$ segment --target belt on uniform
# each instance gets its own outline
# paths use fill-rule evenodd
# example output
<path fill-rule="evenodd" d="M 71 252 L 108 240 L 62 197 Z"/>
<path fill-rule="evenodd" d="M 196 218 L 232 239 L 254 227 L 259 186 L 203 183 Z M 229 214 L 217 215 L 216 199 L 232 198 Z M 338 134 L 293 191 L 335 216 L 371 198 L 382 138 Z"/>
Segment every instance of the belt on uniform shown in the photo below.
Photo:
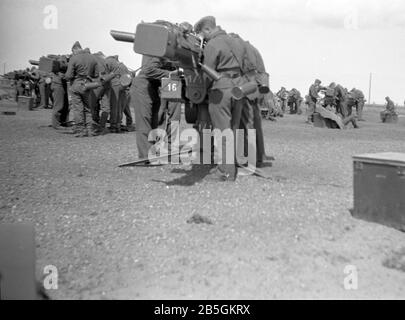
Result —
<path fill-rule="evenodd" d="M 241 71 L 239 68 L 224 68 L 226 69 L 221 69 L 217 70 L 223 77 L 230 78 L 232 79 L 237 78 L 242 76 Z"/>
<path fill-rule="evenodd" d="M 235 73 L 236 74 L 221 73 L 221 74 L 224 78 L 228 78 L 233 79 L 241 77 L 243 75 L 239 74 Z"/>
<path fill-rule="evenodd" d="M 90 79 L 87 77 L 76 77 L 75 80 L 79 80 L 87 82 L 92 82 L 91 79 Z"/>

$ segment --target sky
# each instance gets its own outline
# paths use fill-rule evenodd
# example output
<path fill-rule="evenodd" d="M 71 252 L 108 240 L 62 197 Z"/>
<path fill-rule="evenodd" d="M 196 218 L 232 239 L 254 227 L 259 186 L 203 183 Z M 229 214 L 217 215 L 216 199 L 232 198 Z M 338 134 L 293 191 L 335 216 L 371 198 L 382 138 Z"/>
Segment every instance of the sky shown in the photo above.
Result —
<path fill-rule="evenodd" d="M 362 89 L 368 99 L 370 74 L 372 74 L 371 102 L 383 103 L 386 96 L 390 96 L 395 102 L 402 105 L 405 99 L 405 1 L 401 0 L 211 0 L 204 1 L 185 0 L 0 0 L 0 73 L 27 67 L 29 59 L 38 59 L 41 55 L 70 53 L 72 45 L 77 39 L 85 47 L 89 47 L 93 52 L 102 51 L 107 55 L 117 54 L 126 65 L 135 70 L 140 66 L 141 57 L 133 51 L 131 44 L 117 42 L 108 34 L 111 29 L 133 32 L 140 21 L 151 22 L 160 19 L 176 22 L 188 21 L 193 24 L 203 16 L 213 15 L 224 30 L 237 33 L 257 47 L 263 56 L 267 70 L 270 75 L 271 89 L 276 92 L 282 85 L 288 89 L 296 88 L 306 95 L 310 86 L 317 77 L 326 85 L 333 81 L 350 89 L 354 87 Z"/>

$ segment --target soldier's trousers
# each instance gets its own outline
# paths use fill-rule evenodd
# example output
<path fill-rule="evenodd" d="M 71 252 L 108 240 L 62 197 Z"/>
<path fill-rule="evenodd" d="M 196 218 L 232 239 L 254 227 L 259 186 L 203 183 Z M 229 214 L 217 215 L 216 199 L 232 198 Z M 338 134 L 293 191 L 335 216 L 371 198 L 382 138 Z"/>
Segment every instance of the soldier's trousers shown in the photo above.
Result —
<path fill-rule="evenodd" d="M 90 97 L 91 102 L 91 106 L 93 121 L 97 123 L 104 128 L 108 117 L 110 114 L 110 101 L 109 94 L 110 86 L 101 86 L 101 87 L 94 89 Z M 101 111 L 101 117 L 99 116 Z"/>
<path fill-rule="evenodd" d="M 181 109 L 181 102 L 169 102 L 162 99 L 160 108 L 159 117 L 161 116 L 160 113 L 163 113 L 163 117 L 165 117 L 166 123 L 166 135 L 167 133 L 166 139 L 169 146 L 175 145 L 179 146 L 180 142 L 177 138 L 178 138 L 180 134 L 179 129 L 180 131 Z"/>
<path fill-rule="evenodd" d="M 254 105 L 253 112 L 253 126 L 256 131 L 256 142 L 257 160 L 258 164 L 263 162 L 266 155 L 264 140 L 264 137 L 262 123 L 262 119 L 260 107 L 257 103 Z"/>
<path fill-rule="evenodd" d="M 110 90 L 109 90 L 110 111 L 110 128 L 119 130 L 120 128 L 120 124 L 126 98 L 126 94 L 121 85 L 112 85 Z"/>
<path fill-rule="evenodd" d="M 262 120 L 260 107 L 257 99 L 253 100 L 245 99 L 246 104 L 242 113 L 241 122 L 241 128 L 247 131 L 250 127 L 256 130 L 256 162 L 254 165 L 258 163 L 263 163 L 265 155 L 264 134 L 263 136 Z M 245 138 L 245 153 L 248 148 L 248 142 Z M 251 112 L 251 117 L 249 112 Z"/>
<path fill-rule="evenodd" d="M 365 104 L 364 100 L 359 100 L 357 103 L 356 108 L 357 116 L 359 120 L 363 120 L 363 109 Z"/>
<path fill-rule="evenodd" d="M 52 127 L 56 128 L 57 127 L 65 125 L 68 120 L 69 112 L 69 107 L 68 100 L 67 89 L 66 85 L 52 83 L 52 93 L 54 104 L 52 112 Z"/>
<path fill-rule="evenodd" d="M 337 112 L 339 113 L 345 118 L 349 116 L 348 105 L 348 101 L 345 99 L 338 101 L 338 103 Z"/>
<path fill-rule="evenodd" d="M 159 124 L 159 120 L 158 116 L 160 105 L 159 88 L 158 84 L 153 83 L 145 78 L 135 78 L 131 88 L 131 104 L 134 108 L 135 112 L 136 128 L 136 139 L 139 158 L 147 158 L 149 150 L 154 144 L 148 140 L 148 135 L 152 130 L 157 128 Z"/>
<path fill-rule="evenodd" d="M 316 107 L 316 102 L 318 102 L 312 99 L 310 99 L 308 106 L 308 121 L 311 122 L 312 122 L 313 118 L 313 114 L 315 113 Z"/>
<path fill-rule="evenodd" d="M 245 103 L 244 99 L 237 101 L 232 98 L 231 89 L 212 89 L 209 94 L 209 112 L 214 130 L 219 129 L 223 133 L 227 129 L 233 133 L 234 143 L 234 147 L 233 154 L 227 154 L 227 139 L 216 139 L 217 146 L 222 145 L 222 154 L 218 154 L 218 169 L 232 180 L 235 180 L 237 176 L 236 157 L 236 145 L 239 145 L 237 137 L 236 130 L 240 129 L 242 118 L 244 116 L 243 125 L 248 129 L 253 129 L 253 112 L 250 106 Z M 242 137 L 242 146 L 244 142 L 244 137 Z"/>
<path fill-rule="evenodd" d="M 71 87 L 71 105 L 74 116 L 75 128 L 77 132 L 82 132 L 86 130 L 94 130 L 94 125 L 92 117 L 90 102 L 89 91 L 86 91 L 84 87 L 86 81 L 81 79 L 75 79 Z"/>
<path fill-rule="evenodd" d="M 47 84 L 43 81 L 42 81 L 37 85 L 39 86 L 40 100 L 40 106 L 38 107 L 49 108 L 50 89 L 49 85 Z"/>
<path fill-rule="evenodd" d="M 119 122 L 120 124 L 122 123 L 123 115 L 125 115 L 126 120 L 125 124 L 127 127 L 132 126 L 133 122 L 134 122 L 133 119 L 130 108 L 131 102 L 130 94 L 125 90 L 122 96 L 122 105 Z"/>
<path fill-rule="evenodd" d="M 281 99 L 281 108 L 283 113 L 285 113 L 287 106 L 287 100 L 285 100 Z"/>

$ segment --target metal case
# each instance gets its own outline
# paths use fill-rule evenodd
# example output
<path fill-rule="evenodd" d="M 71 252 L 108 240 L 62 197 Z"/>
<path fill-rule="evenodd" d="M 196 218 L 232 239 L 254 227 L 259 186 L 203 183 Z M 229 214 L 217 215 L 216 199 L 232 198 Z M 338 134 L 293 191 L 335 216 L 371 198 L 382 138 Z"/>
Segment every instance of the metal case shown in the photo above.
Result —
<path fill-rule="evenodd" d="M 354 163 L 354 205 L 353 216 L 360 219 L 381 224 L 401 230 L 405 231 L 405 153 L 391 153 L 366 154 L 353 157 Z"/>

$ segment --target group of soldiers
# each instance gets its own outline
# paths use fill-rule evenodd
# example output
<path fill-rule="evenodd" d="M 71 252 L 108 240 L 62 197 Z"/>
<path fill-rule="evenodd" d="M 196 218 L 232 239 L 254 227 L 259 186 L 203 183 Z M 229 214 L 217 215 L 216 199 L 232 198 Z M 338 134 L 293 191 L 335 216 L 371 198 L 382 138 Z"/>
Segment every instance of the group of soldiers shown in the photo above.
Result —
<path fill-rule="evenodd" d="M 101 52 L 93 53 L 87 48 L 83 49 L 79 42 L 74 42 L 71 54 L 57 57 L 62 67 L 57 73 L 44 73 L 34 69 L 29 71 L 25 76 L 38 84 L 41 106 L 48 107 L 49 99 L 53 101 L 52 127 L 65 133 L 71 133 L 78 137 L 94 136 L 129 131 L 136 131 L 136 140 L 139 158 L 147 158 L 151 149 L 156 144 L 156 139 L 151 139 L 151 133 L 165 121 L 169 151 L 177 134 L 181 117 L 181 102 L 169 102 L 161 99 L 161 85 L 162 79 L 181 75 L 181 69 L 170 60 L 143 55 L 139 73 L 130 70 L 115 56 L 106 56 Z M 232 89 L 254 81 L 259 86 L 269 87 L 269 76 L 266 71 L 262 57 L 258 50 L 250 43 L 234 33 L 228 33 L 217 25 L 215 17 L 209 16 L 201 19 L 193 26 L 187 22 L 179 24 L 183 31 L 195 33 L 204 40 L 202 58 L 203 64 L 220 75 L 219 79 L 214 79 L 208 75 L 204 75 L 204 81 L 208 94 L 207 100 L 210 129 L 217 129 L 222 132 L 228 129 L 234 132 L 243 129 L 245 136 L 242 142 L 244 154 L 238 154 L 239 142 L 235 144 L 233 159 L 227 159 L 224 153 L 227 148 L 223 139 L 215 145 L 222 144 L 222 154 L 215 153 L 217 164 L 210 172 L 210 176 L 221 181 L 235 180 L 240 170 L 249 166 L 239 160 L 244 156 L 249 158 L 247 133 L 252 129 L 256 129 L 256 139 L 254 147 L 255 159 L 254 168 L 260 168 L 275 159 L 267 155 L 265 151 L 262 124 L 262 108 L 267 104 L 270 119 L 277 116 L 282 116 L 289 107 L 290 114 L 301 114 L 301 106 L 304 100 L 298 90 L 294 88 L 288 91 L 283 86 L 277 94 L 254 92 L 239 100 L 233 96 Z M 327 109 L 339 115 L 345 124 L 351 122 L 356 129 L 358 121 L 363 121 L 364 94 L 355 87 L 350 91 L 338 84 L 332 83 L 326 87 L 321 85 L 321 80 L 316 80 L 310 88 L 305 100 L 309 110 L 307 122 L 312 123 L 314 114 L 319 107 Z M 135 110 L 136 130 L 131 112 L 131 107 Z M 384 114 L 392 112 L 391 103 L 387 100 L 389 107 Z M 69 120 L 69 112 L 73 112 L 73 124 Z M 356 108 L 356 116 L 352 114 L 352 107 Z M 157 164 L 152 161 L 146 162 L 150 165 Z M 125 114 L 126 124 L 122 123 Z"/>
<path fill-rule="evenodd" d="M 41 97 L 45 97 L 45 84 L 36 72 L 36 67 L 31 67 L 24 70 L 16 70 L 8 73 L 4 75 L 4 78 L 13 81 L 16 91 L 15 90 L 16 95 L 13 97 L 9 97 L 18 102 L 18 96 L 31 97 L 35 100 L 34 101 L 35 107 L 40 108 L 50 108 L 49 102 L 47 105 L 41 103 L 46 100 Z"/>
<path fill-rule="evenodd" d="M 58 62 L 58 71 L 52 72 L 46 72 L 34 67 L 23 72 L 14 72 L 13 76 L 16 82 L 17 95 L 33 97 L 36 101 L 36 108 L 52 109 L 51 125 L 55 130 L 73 134 L 77 137 L 82 137 L 102 135 L 109 133 L 119 133 L 135 130 L 134 122 L 130 109 L 130 99 L 129 88 L 133 74 L 123 63 L 119 61 L 118 56 L 111 56 L 107 57 L 101 52 L 93 53 L 87 48 L 83 49 L 78 41 L 72 46 L 72 53 L 67 55 L 49 55 L 47 58 Z M 73 121 L 69 121 L 69 112 L 73 112 Z M 126 125 L 122 124 L 124 114 L 126 119 Z M 21 81 L 26 89 L 22 90 Z"/>
<path fill-rule="evenodd" d="M 313 117 L 317 107 L 321 107 L 333 112 L 341 118 L 344 124 L 353 123 L 354 128 L 358 128 L 357 121 L 364 121 L 363 116 L 363 109 L 366 101 L 363 93 L 361 90 L 354 88 L 350 91 L 339 84 L 333 82 L 328 86 L 322 86 L 322 81 L 318 79 L 310 86 L 309 93 L 306 97 L 306 103 L 308 106 L 308 116 L 307 123 L 313 123 Z M 353 114 L 353 108 L 356 108 L 356 115 Z"/>
<path fill-rule="evenodd" d="M 300 92 L 295 88 L 294 88 L 289 91 L 284 87 L 283 86 L 277 94 L 276 93 L 276 98 L 277 96 L 283 115 L 286 111 L 288 106 L 289 110 L 289 114 L 300 114 L 301 110 L 300 109 L 303 99 Z"/>
<path fill-rule="evenodd" d="M 259 52 L 255 47 L 235 33 L 228 33 L 218 26 L 214 17 L 209 16 L 201 19 L 193 26 L 186 21 L 178 25 L 185 32 L 192 32 L 199 35 L 204 41 L 205 45 L 202 53 L 204 66 L 220 74 L 219 79 L 213 79 L 205 74 L 204 82 L 208 91 L 208 113 L 211 129 L 217 129 L 221 131 L 230 130 L 234 132 L 239 129 L 244 130 L 245 134 L 251 129 L 256 129 L 255 154 L 255 162 L 252 166 L 259 167 L 274 159 L 266 155 L 264 144 L 261 113 L 258 101 L 264 97 L 257 92 L 251 94 L 241 100 L 233 99 L 232 90 L 235 86 L 242 86 L 251 81 L 257 82 L 259 85 L 268 86 L 268 75 L 265 69 L 263 60 Z M 141 71 L 134 79 L 131 94 L 134 104 L 137 127 L 136 131 L 138 152 L 140 158 L 147 157 L 149 151 L 155 142 L 148 139 L 150 132 L 158 126 L 162 110 L 167 110 L 168 124 L 167 128 L 168 134 L 174 131 L 168 129 L 171 124 L 180 120 L 180 105 L 174 101 L 162 106 L 159 94 L 162 79 L 178 74 L 180 72 L 170 62 L 163 58 L 143 56 Z M 220 153 L 215 154 L 218 165 L 213 167 L 209 175 L 213 179 L 222 181 L 235 180 L 238 174 L 238 169 L 241 165 L 236 149 L 232 159 L 228 159 L 226 154 Z M 221 149 L 224 153 L 227 149 L 225 140 L 219 140 L 216 145 L 223 144 Z M 246 139 L 242 142 L 244 146 L 244 151 L 248 149 Z M 168 136 L 169 146 L 172 142 Z M 148 163 L 153 165 L 152 161 Z"/>

